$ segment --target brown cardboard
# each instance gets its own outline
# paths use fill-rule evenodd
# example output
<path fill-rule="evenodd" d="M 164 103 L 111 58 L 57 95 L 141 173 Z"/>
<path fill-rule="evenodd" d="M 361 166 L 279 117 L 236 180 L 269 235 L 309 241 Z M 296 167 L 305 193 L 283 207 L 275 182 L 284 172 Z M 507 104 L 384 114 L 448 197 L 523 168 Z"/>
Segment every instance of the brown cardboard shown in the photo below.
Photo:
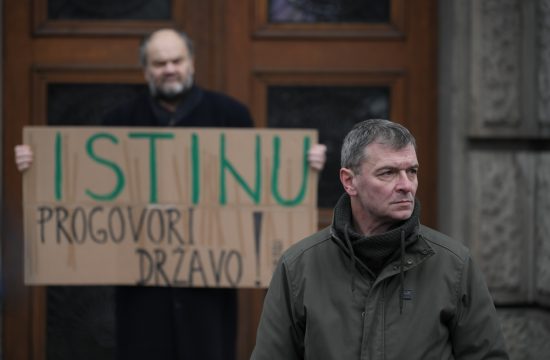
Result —
<path fill-rule="evenodd" d="M 317 226 L 316 194 L 317 190 L 317 174 L 307 166 L 307 146 L 317 143 L 317 133 L 313 130 L 266 129 L 126 128 L 83 127 L 25 127 L 24 142 L 32 146 L 35 156 L 34 164 L 24 173 L 25 283 L 29 285 L 64 285 L 137 284 L 149 286 L 238 287 L 266 287 L 281 253 L 293 243 L 314 232 Z"/>

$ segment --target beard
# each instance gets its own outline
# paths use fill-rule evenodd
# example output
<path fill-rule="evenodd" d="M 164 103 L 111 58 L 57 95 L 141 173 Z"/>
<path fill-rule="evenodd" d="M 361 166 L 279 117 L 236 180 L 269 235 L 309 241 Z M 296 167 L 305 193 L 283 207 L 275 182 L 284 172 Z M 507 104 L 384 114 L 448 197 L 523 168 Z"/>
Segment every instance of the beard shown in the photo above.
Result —
<path fill-rule="evenodd" d="M 183 81 L 167 84 L 162 84 L 158 86 L 152 81 L 148 81 L 148 86 L 151 94 L 153 98 L 172 103 L 178 102 L 183 98 L 187 92 L 193 85 L 194 80 L 192 73 Z"/>

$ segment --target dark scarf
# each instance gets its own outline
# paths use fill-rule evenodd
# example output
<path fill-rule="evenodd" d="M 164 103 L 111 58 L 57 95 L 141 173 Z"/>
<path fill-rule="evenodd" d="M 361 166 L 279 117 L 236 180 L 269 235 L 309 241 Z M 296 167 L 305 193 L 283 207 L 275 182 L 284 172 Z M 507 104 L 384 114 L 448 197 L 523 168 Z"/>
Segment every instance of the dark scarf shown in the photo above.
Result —
<path fill-rule="evenodd" d="M 349 195 L 344 194 L 339 200 L 335 207 L 334 212 L 333 228 L 337 236 L 343 240 L 347 237 L 352 247 L 352 252 L 360 263 L 372 272 L 376 277 L 387 263 L 400 255 L 401 245 L 406 246 L 414 241 L 415 237 L 410 237 L 416 232 L 419 225 L 420 205 L 417 199 L 415 202 L 414 209 L 410 218 L 396 224 L 388 231 L 382 234 L 370 236 L 365 236 L 359 233 L 354 229 L 351 212 L 351 207 Z M 404 237 L 402 245 L 402 235 Z"/>

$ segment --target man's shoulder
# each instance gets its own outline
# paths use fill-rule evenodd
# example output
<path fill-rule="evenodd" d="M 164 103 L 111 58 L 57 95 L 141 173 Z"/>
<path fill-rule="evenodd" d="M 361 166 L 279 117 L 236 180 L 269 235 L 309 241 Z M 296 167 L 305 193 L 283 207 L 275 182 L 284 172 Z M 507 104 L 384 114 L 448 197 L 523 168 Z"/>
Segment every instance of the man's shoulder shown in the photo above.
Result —
<path fill-rule="evenodd" d="M 283 259 L 287 262 L 293 262 L 298 258 L 311 251 L 313 251 L 324 245 L 328 242 L 328 243 L 332 244 L 330 226 L 323 229 L 299 241 L 288 248 L 283 255 Z"/>
<path fill-rule="evenodd" d="M 236 99 L 226 94 L 216 91 L 203 88 L 199 88 L 203 95 L 203 101 L 214 103 L 216 103 L 222 106 L 242 108 L 246 109 L 246 107 L 243 103 Z"/>
<path fill-rule="evenodd" d="M 253 121 L 250 113 L 248 109 L 244 104 L 229 96 L 216 91 L 195 87 L 196 91 L 201 94 L 199 96 L 200 100 L 197 104 L 195 111 L 189 116 L 201 119 L 202 126 L 235 127 L 253 127 Z"/>
<path fill-rule="evenodd" d="M 424 225 L 421 225 L 419 231 L 420 236 L 434 247 L 438 249 L 453 255 L 461 259 L 463 259 L 469 256 L 469 249 L 461 242 L 445 234 Z"/>

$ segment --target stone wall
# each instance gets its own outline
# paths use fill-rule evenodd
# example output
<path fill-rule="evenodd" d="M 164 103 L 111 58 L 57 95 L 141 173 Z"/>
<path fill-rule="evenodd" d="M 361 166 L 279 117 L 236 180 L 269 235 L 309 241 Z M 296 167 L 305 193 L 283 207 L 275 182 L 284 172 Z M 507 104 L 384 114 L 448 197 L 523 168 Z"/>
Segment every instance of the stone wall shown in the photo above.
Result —
<path fill-rule="evenodd" d="M 0 0 L 0 51 L 2 54 L 4 50 L 3 41 L 3 2 L 4 1 Z M 4 315 L 3 307 L 3 294 L 4 288 L 3 283 L 0 282 L 0 323 L 4 324 L 3 323 L 3 313 Z M 0 360 L 3 359 L 3 346 L 2 341 L 3 337 L 2 330 L 0 330 Z M 3 134 L 3 126 L 0 126 L 0 148 L 3 148 L 2 144 Z M 0 89 L 0 109 L 3 109 L 3 105 L 2 101 L 3 97 L 2 89 Z M 3 84 L 3 76 L 2 67 L 0 67 L 0 84 Z M 1 269 L 2 265 L 0 261 L 0 280 L 3 276 Z M 0 124 L 3 124 L 3 118 L 0 113 Z M 0 194 L 0 203 L 3 203 L 2 194 Z M 0 178 L 0 189 L 2 186 L 2 178 Z M 2 161 L 0 158 L 0 168 L 2 168 Z M 0 238 L 0 242 L 4 240 Z M 0 255 L 0 259 L 2 259 L 1 253 Z"/>
<path fill-rule="evenodd" d="M 464 241 L 470 247 L 478 265 L 484 273 L 498 309 L 512 360 L 550 359 L 550 249 L 550 0 L 440 0 L 440 114 L 439 204 L 441 230 Z"/>

